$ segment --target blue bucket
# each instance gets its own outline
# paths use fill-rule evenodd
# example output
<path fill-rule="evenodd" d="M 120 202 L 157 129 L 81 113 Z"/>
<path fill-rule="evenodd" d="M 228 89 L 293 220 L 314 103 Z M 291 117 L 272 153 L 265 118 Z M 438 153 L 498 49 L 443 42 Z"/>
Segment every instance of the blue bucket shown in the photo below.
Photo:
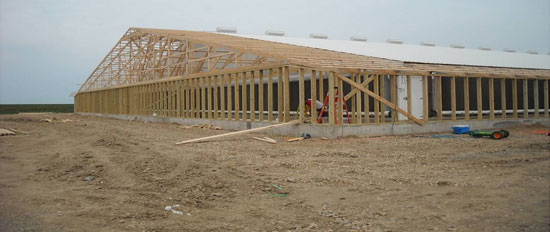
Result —
<path fill-rule="evenodd" d="M 464 134 L 469 132 L 470 131 L 469 126 L 470 125 L 456 125 L 452 127 L 453 129 L 453 133 L 456 134 Z"/>

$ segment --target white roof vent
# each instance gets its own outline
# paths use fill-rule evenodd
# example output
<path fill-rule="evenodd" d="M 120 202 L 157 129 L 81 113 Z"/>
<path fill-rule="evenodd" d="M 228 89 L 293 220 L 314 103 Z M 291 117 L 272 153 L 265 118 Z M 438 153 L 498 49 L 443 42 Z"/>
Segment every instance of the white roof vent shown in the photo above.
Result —
<path fill-rule="evenodd" d="M 389 43 L 394 44 L 403 44 L 403 41 L 394 39 L 389 39 L 385 42 Z"/>
<path fill-rule="evenodd" d="M 502 50 L 505 52 L 510 52 L 513 53 L 517 51 L 514 49 L 506 48 Z"/>
<path fill-rule="evenodd" d="M 328 39 L 328 35 L 324 34 L 320 34 L 312 33 L 308 36 L 311 38 L 320 39 Z"/>
<path fill-rule="evenodd" d="M 237 29 L 232 27 L 217 27 L 216 30 L 216 32 L 223 33 L 237 33 Z"/>
<path fill-rule="evenodd" d="M 477 48 L 480 50 L 489 51 L 492 49 L 490 48 L 481 46 Z"/>
<path fill-rule="evenodd" d="M 276 36 L 284 36 L 285 34 L 285 32 L 283 31 L 270 30 L 266 30 L 265 33 L 265 35 Z"/>
<path fill-rule="evenodd" d="M 533 50 L 532 50 L 525 51 L 529 54 L 538 54 L 538 51 Z"/>
<path fill-rule="evenodd" d="M 450 47 L 453 48 L 463 49 L 466 47 L 464 45 L 460 44 L 451 44 Z"/>
<path fill-rule="evenodd" d="M 420 45 L 425 46 L 429 46 L 433 47 L 437 44 L 434 43 L 426 42 L 421 42 Z"/>
<path fill-rule="evenodd" d="M 367 42 L 367 37 L 355 36 L 351 36 L 350 39 L 352 41 L 356 41 Z"/>

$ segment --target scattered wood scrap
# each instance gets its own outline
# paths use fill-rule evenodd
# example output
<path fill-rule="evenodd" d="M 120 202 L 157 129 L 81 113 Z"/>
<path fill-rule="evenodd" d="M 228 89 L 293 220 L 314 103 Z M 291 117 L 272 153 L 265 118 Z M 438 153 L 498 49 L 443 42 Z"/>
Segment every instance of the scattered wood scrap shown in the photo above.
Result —
<path fill-rule="evenodd" d="M 295 137 L 297 138 L 293 138 L 285 139 L 286 142 L 292 142 L 305 140 L 305 137 Z"/>
<path fill-rule="evenodd" d="M 217 138 L 229 136 L 246 134 L 254 132 L 256 132 L 268 129 L 286 126 L 293 125 L 300 123 L 300 120 L 294 120 L 284 123 L 282 123 L 268 126 L 255 128 L 251 129 L 233 132 L 218 135 L 210 136 L 188 140 L 182 141 L 175 144 L 177 145 L 190 143 L 204 141 Z"/>
<path fill-rule="evenodd" d="M 278 142 L 277 141 L 273 139 L 266 137 L 261 138 L 259 137 L 252 137 L 253 139 L 266 142 L 274 144 Z"/>
<path fill-rule="evenodd" d="M 15 135 L 15 132 L 11 131 L 6 129 L 0 128 L 0 136 L 4 136 Z"/>

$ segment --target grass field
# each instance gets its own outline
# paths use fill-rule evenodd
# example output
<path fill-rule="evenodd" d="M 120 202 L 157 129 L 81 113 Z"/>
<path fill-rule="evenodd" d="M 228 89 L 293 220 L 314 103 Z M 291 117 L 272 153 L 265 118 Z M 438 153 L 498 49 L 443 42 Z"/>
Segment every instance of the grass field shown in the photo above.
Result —
<path fill-rule="evenodd" d="M 66 113 L 70 113 L 74 112 L 74 104 L 5 104 L 0 106 L 0 114 L 16 114 L 22 112 L 47 112 Z"/>

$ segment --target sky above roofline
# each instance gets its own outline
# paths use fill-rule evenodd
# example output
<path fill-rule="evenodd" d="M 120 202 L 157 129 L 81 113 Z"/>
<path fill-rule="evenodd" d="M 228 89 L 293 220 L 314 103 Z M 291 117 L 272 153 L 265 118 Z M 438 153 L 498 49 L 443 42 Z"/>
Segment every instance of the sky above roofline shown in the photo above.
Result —
<path fill-rule="evenodd" d="M 106 0 L 83 1 L 69 0 L 52 1 L 38 0 L 21 1 L 11 0 L 0 0 L 0 104 L 47 103 L 72 103 L 70 93 L 77 90 L 101 60 L 129 27 L 141 27 L 209 31 L 214 31 L 217 26 L 236 27 L 240 33 L 263 34 L 265 30 L 280 30 L 291 36 L 306 37 L 311 33 L 327 34 L 331 39 L 347 39 L 351 36 L 365 36 L 372 42 L 384 42 L 389 38 L 402 40 L 407 44 L 418 44 L 423 41 L 435 43 L 439 46 L 447 46 L 452 43 L 464 44 L 467 48 L 489 47 L 496 51 L 511 47 L 519 52 L 534 50 L 547 54 L 550 50 L 550 0 L 514 1 L 475 1 L 471 0 L 459 1 L 444 0 L 422 1 L 392 1 L 388 0 L 364 1 L 288 1 L 284 0 L 274 1 L 169 1 L 165 0 L 153 1 L 129 0 L 110 1 Z"/>

